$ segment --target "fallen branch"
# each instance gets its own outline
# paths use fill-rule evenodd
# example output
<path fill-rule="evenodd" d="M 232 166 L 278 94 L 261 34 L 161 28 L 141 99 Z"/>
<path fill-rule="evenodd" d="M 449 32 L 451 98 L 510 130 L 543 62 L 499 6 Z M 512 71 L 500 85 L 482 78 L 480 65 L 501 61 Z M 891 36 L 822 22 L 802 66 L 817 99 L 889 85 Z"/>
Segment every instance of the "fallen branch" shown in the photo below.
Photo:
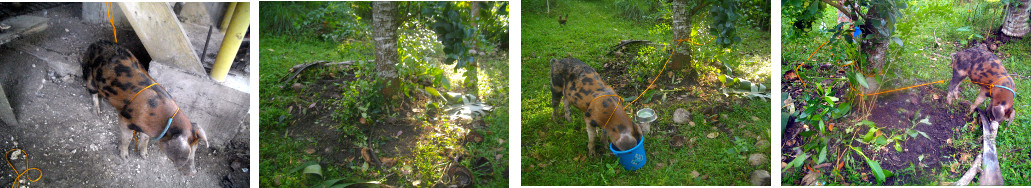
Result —
<path fill-rule="evenodd" d="M 294 73 L 287 77 L 286 77 L 284 82 L 283 88 L 290 84 L 293 79 L 294 79 L 301 73 L 305 70 L 314 66 L 339 66 L 344 65 L 349 66 L 359 62 L 363 62 L 364 61 L 358 60 L 351 60 L 353 61 L 336 62 L 322 61 L 318 61 L 310 63 L 295 65 L 289 71 Z M 375 60 L 365 60 L 364 62 L 371 62 Z"/>
<path fill-rule="evenodd" d="M 982 157 L 983 156 L 979 155 L 977 157 L 971 165 L 970 169 L 958 180 L 952 185 L 957 186 L 964 186 L 969 185 L 969 184 L 980 170 L 981 165 Z"/>

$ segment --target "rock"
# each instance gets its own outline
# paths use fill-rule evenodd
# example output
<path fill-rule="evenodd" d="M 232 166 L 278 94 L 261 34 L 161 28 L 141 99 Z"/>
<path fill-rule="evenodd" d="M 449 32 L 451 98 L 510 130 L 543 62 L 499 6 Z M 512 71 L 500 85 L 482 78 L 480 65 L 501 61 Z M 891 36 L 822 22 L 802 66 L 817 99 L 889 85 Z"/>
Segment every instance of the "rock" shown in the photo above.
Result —
<path fill-rule="evenodd" d="M 768 141 L 764 139 L 761 139 L 757 141 L 754 146 L 755 148 L 759 148 L 761 150 L 765 148 L 769 148 L 770 146 L 769 141 Z"/>
<path fill-rule="evenodd" d="M 690 112 L 682 108 L 677 108 L 674 113 L 673 118 L 674 123 L 680 124 L 684 124 L 690 121 Z"/>
<path fill-rule="evenodd" d="M 771 184 L 771 177 L 769 172 L 765 170 L 757 170 L 753 171 L 752 176 L 750 181 L 752 186 L 770 186 Z"/>
<path fill-rule="evenodd" d="M 751 154 L 748 158 L 749 164 L 753 166 L 758 166 L 763 164 L 768 161 L 764 155 L 757 153 L 753 154 Z"/>

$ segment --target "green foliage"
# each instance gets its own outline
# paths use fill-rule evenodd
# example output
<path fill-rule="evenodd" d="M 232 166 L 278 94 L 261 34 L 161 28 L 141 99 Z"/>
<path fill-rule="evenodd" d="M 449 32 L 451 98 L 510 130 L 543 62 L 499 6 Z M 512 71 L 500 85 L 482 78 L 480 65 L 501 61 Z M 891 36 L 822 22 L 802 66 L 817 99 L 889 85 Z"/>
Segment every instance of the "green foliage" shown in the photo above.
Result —
<path fill-rule="evenodd" d="M 820 18 L 822 16 L 820 13 L 826 6 L 818 0 L 784 0 L 782 3 L 782 13 L 785 21 L 793 21 L 791 25 L 793 25 L 794 29 L 804 31 L 810 29 L 813 22 Z"/>
<path fill-rule="evenodd" d="M 711 5 L 709 12 L 713 25 L 710 25 L 709 32 L 717 36 L 714 43 L 726 47 L 739 42 L 743 39 L 737 36 L 735 23 L 741 18 L 737 3 L 736 1 L 718 1 L 719 3 Z"/>
<path fill-rule="evenodd" d="M 268 20 L 260 23 L 263 32 L 270 34 L 285 34 L 306 36 L 310 35 L 320 37 L 324 40 L 331 41 L 342 41 L 348 39 L 358 39 L 368 37 L 370 29 L 368 23 L 363 22 L 362 17 L 355 13 L 364 10 L 370 9 L 368 3 L 350 2 L 264 2 L 259 5 L 261 17 Z"/>
<path fill-rule="evenodd" d="M 445 63 L 449 65 L 457 63 L 455 69 L 463 67 L 468 63 L 474 62 L 473 55 L 469 53 L 470 46 L 464 41 L 473 35 L 475 31 L 466 23 L 467 18 L 464 17 L 461 11 L 464 10 L 457 7 L 453 4 L 449 2 L 433 2 L 423 7 L 422 12 L 423 15 L 429 15 L 433 21 L 430 27 L 437 34 L 437 40 L 444 45 L 444 52 L 446 55 Z"/>
<path fill-rule="evenodd" d="M 741 10 L 744 17 L 743 21 L 748 25 L 761 30 L 768 31 L 770 30 L 771 2 L 770 0 L 739 0 Z"/>
<path fill-rule="evenodd" d="M 509 18 L 509 2 L 476 2 L 480 4 L 480 10 L 479 17 L 476 18 L 479 28 L 478 32 L 482 35 L 484 39 L 490 43 L 507 49 L 507 46 L 500 46 L 503 45 L 507 45 L 509 36 Z"/>
<path fill-rule="evenodd" d="M 621 12 L 619 13 L 624 19 L 648 23 L 654 23 L 657 19 L 667 18 L 670 16 L 669 5 L 667 1 L 655 0 L 615 0 L 613 7 Z"/>

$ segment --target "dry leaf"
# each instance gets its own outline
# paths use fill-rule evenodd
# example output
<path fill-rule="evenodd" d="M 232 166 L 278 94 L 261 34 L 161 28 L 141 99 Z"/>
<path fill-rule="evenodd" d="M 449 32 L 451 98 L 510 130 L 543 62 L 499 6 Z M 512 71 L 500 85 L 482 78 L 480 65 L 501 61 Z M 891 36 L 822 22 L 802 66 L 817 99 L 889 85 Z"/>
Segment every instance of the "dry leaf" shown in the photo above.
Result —
<path fill-rule="evenodd" d="M 397 159 L 395 158 L 381 157 L 380 160 L 385 167 L 390 167 L 397 163 Z"/>
<path fill-rule="evenodd" d="M 719 133 L 717 132 L 714 132 L 710 133 L 706 136 L 711 139 L 714 138 L 718 137 Z"/>

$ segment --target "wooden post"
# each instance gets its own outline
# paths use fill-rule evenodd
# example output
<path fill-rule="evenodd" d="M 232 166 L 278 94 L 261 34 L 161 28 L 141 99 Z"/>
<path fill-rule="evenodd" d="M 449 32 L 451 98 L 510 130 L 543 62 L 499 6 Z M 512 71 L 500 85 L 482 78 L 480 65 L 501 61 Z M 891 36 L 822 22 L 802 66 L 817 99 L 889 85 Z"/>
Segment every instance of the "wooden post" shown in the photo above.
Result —
<path fill-rule="evenodd" d="M 150 2 L 123 2 L 118 3 L 120 7 L 151 57 L 154 61 L 167 64 L 191 72 L 198 74 L 202 74 L 205 72 L 193 47 L 185 34 L 184 30 L 172 10 L 166 3 Z"/>

